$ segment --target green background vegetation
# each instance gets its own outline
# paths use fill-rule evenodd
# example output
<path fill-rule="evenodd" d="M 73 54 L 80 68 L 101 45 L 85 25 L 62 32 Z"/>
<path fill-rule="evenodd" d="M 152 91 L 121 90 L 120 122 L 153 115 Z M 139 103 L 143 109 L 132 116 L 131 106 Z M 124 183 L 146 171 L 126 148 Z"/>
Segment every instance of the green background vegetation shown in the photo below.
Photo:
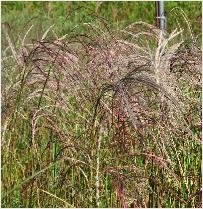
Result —
<path fill-rule="evenodd" d="M 56 24 L 58 30 L 61 34 L 65 33 L 74 26 L 79 23 L 86 21 L 94 21 L 93 17 L 86 15 L 88 14 L 95 13 L 105 18 L 115 26 L 120 27 L 124 26 L 136 21 L 142 21 L 147 22 L 151 24 L 156 24 L 155 11 L 155 1 L 141 1 L 129 2 L 125 1 L 119 2 L 80 2 L 74 1 L 76 2 L 2 2 L 2 22 L 8 22 L 10 26 L 13 30 L 18 30 L 18 32 L 35 21 L 37 21 L 39 31 L 42 32 L 46 30 L 48 26 L 52 24 Z M 175 7 L 179 7 L 183 9 L 186 14 L 191 22 L 193 30 L 197 34 L 201 33 L 201 1 L 193 2 L 183 2 L 181 1 L 173 2 L 165 2 L 165 9 L 167 20 L 167 28 L 169 32 L 174 28 L 174 24 L 177 24 L 175 20 L 177 18 L 173 15 L 170 15 L 170 11 Z"/>

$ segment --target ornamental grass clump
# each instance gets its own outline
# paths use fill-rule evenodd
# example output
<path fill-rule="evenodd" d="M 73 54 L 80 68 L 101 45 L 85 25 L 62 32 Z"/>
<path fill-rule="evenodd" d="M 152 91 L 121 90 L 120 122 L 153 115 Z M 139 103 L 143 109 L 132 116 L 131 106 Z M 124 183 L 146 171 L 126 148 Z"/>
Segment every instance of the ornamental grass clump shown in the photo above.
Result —
<path fill-rule="evenodd" d="M 40 40 L 28 44 L 26 40 L 33 27 L 28 30 L 19 48 L 14 47 L 8 33 L 4 33 L 8 41 L 8 47 L 3 51 L 2 90 L 2 201 L 3 206 L 13 206 L 12 198 L 16 198 L 18 206 L 29 207 L 167 207 L 197 207 L 201 202 L 201 118 L 200 114 L 201 106 L 201 49 L 197 47 L 192 35 L 188 42 L 183 39 L 183 29 L 176 29 L 170 33 L 162 32 L 155 27 L 143 22 L 136 22 L 123 29 L 112 29 L 105 20 L 101 19 L 102 24 L 82 23 L 74 28 L 71 33 L 59 38 L 48 39 L 47 35 L 52 32 L 53 26 L 48 29 Z"/>

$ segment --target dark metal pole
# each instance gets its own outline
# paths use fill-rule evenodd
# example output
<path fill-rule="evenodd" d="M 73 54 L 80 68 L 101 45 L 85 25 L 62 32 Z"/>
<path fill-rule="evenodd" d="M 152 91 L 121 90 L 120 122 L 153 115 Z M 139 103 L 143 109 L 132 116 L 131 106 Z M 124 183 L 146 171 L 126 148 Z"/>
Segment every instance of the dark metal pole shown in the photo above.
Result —
<path fill-rule="evenodd" d="M 164 1 L 156 1 L 156 13 L 157 23 L 157 27 L 161 28 L 159 29 L 161 30 L 165 30 L 166 28 L 166 24 L 164 12 Z"/>

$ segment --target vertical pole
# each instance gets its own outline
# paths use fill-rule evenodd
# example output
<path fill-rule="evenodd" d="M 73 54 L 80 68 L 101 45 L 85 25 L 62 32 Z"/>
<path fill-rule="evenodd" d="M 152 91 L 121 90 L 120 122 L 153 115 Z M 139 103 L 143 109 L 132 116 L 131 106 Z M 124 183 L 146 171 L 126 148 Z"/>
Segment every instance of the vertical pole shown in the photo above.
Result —
<path fill-rule="evenodd" d="M 156 13 L 157 23 L 157 27 L 161 29 L 159 30 L 164 30 L 166 29 L 166 25 L 164 11 L 164 1 L 157 1 L 155 2 L 156 6 Z"/>

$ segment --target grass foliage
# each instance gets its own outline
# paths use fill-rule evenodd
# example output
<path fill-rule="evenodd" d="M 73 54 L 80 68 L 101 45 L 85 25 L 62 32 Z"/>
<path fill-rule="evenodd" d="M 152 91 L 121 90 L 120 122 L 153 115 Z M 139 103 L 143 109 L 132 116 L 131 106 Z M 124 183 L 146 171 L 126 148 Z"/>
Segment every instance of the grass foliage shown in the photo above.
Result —
<path fill-rule="evenodd" d="M 26 32 L 15 42 L 8 24 L 3 24 L 4 37 L 6 42 L 2 52 L 2 184 L 2 207 L 201 207 L 201 187 L 202 183 L 201 158 L 201 50 L 198 46 L 198 41 L 194 35 L 190 23 L 182 10 L 175 9 L 171 12 L 180 12 L 185 20 L 183 28 L 178 26 L 170 33 L 162 32 L 152 25 L 144 22 L 135 22 L 121 29 L 113 26 L 110 22 L 94 13 L 88 15 L 92 21 L 79 23 L 66 34 L 56 33 L 56 25 L 49 26 L 41 36 L 34 40 L 30 38 L 37 29 L 35 25 L 30 25 Z"/>

